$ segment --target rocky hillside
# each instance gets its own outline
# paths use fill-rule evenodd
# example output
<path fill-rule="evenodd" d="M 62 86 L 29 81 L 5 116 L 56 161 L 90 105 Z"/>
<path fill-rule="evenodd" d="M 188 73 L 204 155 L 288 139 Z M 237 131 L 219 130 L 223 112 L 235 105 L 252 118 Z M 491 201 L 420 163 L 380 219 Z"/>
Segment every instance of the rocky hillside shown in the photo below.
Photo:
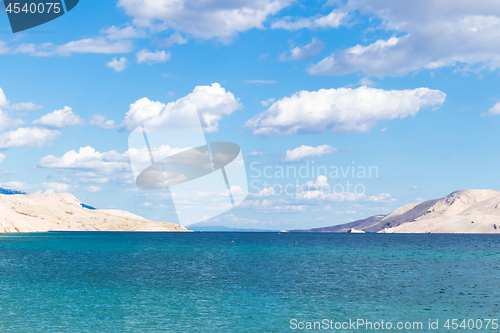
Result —
<path fill-rule="evenodd" d="M 465 190 L 454 192 L 444 198 L 409 204 L 401 207 L 386 216 L 380 215 L 342 225 L 306 230 L 313 232 L 346 232 L 352 228 L 369 232 L 394 233 L 500 233 L 500 191 L 490 190 Z"/>
<path fill-rule="evenodd" d="M 0 194 L 0 233 L 30 232 L 65 231 L 189 231 L 185 228 L 176 224 L 151 221 L 137 215 L 122 210 L 94 210 L 83 208 L 78 200 L 71 194 L 66 194 L 6 195 Z"/>

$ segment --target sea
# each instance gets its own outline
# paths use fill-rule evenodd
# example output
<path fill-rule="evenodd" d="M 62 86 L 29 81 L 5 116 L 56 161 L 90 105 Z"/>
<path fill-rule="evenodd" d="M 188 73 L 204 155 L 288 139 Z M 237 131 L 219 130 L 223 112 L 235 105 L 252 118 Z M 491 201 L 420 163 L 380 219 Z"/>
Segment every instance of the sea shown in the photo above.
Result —
<path fill-rule="evenodd" d="M 415 234 L 248 233 L 214 232 L 168 233 L 84 232 L 52 232 L 36 234 L 0 234 L 0 332 L 313 332 L 495 332 L 500 330 L 500 237 L 496 235 Z"/>

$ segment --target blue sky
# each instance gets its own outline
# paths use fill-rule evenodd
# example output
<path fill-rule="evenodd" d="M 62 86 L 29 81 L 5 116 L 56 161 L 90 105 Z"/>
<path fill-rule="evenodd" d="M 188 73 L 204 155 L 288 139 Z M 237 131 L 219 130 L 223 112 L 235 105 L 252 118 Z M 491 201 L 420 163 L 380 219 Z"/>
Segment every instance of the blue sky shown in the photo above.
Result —
<path fill-rule="evenodd" d="M 306 228 L 333 225 L 389 212 L 407 203 L 441 197 L 455 190 L 478 188 L 500 189 L 497 173 L 500 112 L 498 78 L 500 63 L 500 5 L 494 1 L 420 1 L 415 3 L 395 1 L 300 1 L 278 0 L 200 1 L 138 0 L 100 1 L 86 0 L 62 17 L 24 32 L 12 34 L 5 10 L 0 13 L 0 88 L 4 91 L 0 98 L 0 165 L 2 186 L 31 192 L 70 192 L 86 203 L 101 208 L 125 209 L 151 219 L 177 223 L 176 211 L 166 190 L 161 194 L 136 187 L 128 158 L 128 135 L 138 116 L 151 114 L 152 105 L 189 103 L 198 107 L 208 141 L 237 142 L 244 154 L 250 193 L 244 203 L 206 223 L 229 226 L 274 229 Z M 281 168 L 298 168 L 309 165 L 343 168 L 376 167 L 379 177 L 364 178 L 350 177 L 256 177 L 268 165 L 274 174 Z M 362 184 L 363 193 L 332 193 L 335 184 Z M 309 183 L 308 191 L 291 195 L 277 194 L 286 184 L 301 185 Z"/>

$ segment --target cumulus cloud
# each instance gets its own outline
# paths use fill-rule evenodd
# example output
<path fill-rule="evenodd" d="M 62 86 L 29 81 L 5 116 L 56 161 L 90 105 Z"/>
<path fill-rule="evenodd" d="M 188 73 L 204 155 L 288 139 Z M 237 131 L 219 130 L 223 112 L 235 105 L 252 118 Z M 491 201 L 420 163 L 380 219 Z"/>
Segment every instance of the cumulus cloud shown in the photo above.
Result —
<path fill-rule="evenodd" d="M 5 160 L 7 156 L 4 154 L 0 153 L 0 163 L 1 163 Z"/>
<path fill-rule="evenodd" d="M 149 151 L 147 148 L 141 149 L 130 149 L 123 153 L 120 153 L 114 150 L 106 152 L 100 152 L 90 146 L 82 147 L 77 151 L 73 150 L 67 152 L 60 157 L 49 155 L 42 158 L 36 165 L 38 168 L 78 170 L 84 172 L 76 175 L 81 177 L 82 182 L 87 183 L 105 183 L 109 181 L 109 176 L 121 172 L 131 173 L 130 158 L 133 155 L 135 161 L 150 161 Z M 152 148 L 153 154 L 162 154 L 162 156 L 171 156 L 183 150 L 165 145 L 158 148 Z"/>
<path fill-rule="evenodd" d="M 279 56 L 280 61 L 297 61 L 307 59 L 312 57 L 318 54 L 323 49 L 325 44 L 320 40 L 316 38 L 313 38 L 311 43 L 306 45 L 303 47 L 294 47 L 290 52 L 289 57 L 286 52 Z"/>
<path fill-rule="evenodd" d="M 127 60 L 125 57 L 121 57 L 118 61 L 117 57 L 113 57 L 111 61 L 106 63 L 106 67 L 112 68 L 115 72 L 119 72 L 124 71 L 127 65 Z"/>
<path fill-rule="evenodd" d="M 0 108 L 1 108 L 18 111 L 24 111 L 37 110 L 43 107 L 42 105 L 38 105 L 32 102 L 24 102 L 11 104 L 9 100 L 7 100 L 6 96 L 2 89 L 0 87 Z"/>
<path fill-rule="evenodd" d="M 79 116 L 72 112 L 72 108 L 66 106 L 62 109 L 53 111 L 54 112 L 49 113 L 34 121 L 33 120 L 33 124 L 45 127 L 51 129 L 60 129 L 65 128 L 76 125 L 83 125 L 84 123 L 83 119 Z"/>
<path fill-rule="evenodd" d="M 107 120 L 105 116 L 101 115 L 93 115 L 90 121 L 89 120 L 89 125 L 99 127 L 97 128 L 104 129 L 111 129 L 116 127 L 115 124 L 114 120 Z"/>
<path fill-rule="evenodd" d="M 275 98 L 268 98 L 268 99 L 261 101 L 260 100 L 261 105 L 266 106 L 268 106 L 274 102 L 275 102 Z"/>
<path fill-rule="evenodd" d="M 143 49 L 136 54 L 137 62 L 137 63 L 141 63 L 146 62 L 149 64 L 160 63 L 165 62 L 171 59 L 171 52 L 166 53 L 165 51 L 161 51 L 151 52 L 147 49 Z"/>
<path fill-rule="evenodd" d="M 283 160 L 286 162 L 291 162 L 298 161 L 304 158 L 309 157 L 320 157 L 325 154 L 333 153 L 338 150 L 328 145 L 322 145 L 315 147 L 302 145 L 302 146 L 296 148 L 292 150 L 287 150 L 285 159 Z"/>
<path fill-rule="evenodd" d="M 497 102 L 495 105 L 486 112 L 481 114 L 481 116 L 491 116 L 500 115 L 500 102 Z"/>
<path fill-rule="evenodd" d="M 14 128 L 18 127 L 24 123 L 23 119 L 11 117 L 8 112 L 4 111 L 0 109 L 0 130 L 4 130 L 10 128 Z"/>
<path fill-rule="evenodd" d="M 328 28 L 337 28 L 341 23 L 343 18 L 348 14 L 344 12 L 333 11 L 328 15 L 324 16 L 320 15 L 317 15 L 313 17 L 306 18 L 302 18 L 292 17 L 288 16 L 280 20 L 275 21 L 271 24 L 271 28 L 276 29 L 284 29 L 292 31 L 305 28 L 309 29 Z"/>
<path fill-rule="evenodd" d="M 110 28 L 101 30 L 101 34 L 105 35 L 108 39 L 113 40 L 129 39 L 136 38 L 143 38 L 147 36 L 147 34 L 142 30 L 140 30 L 132 26 L 128 26 L 124 28 L 121 29 L 115 26 L 111 26 Z"/>
<path fill-rule="evenodd" d="M 5 94 L 1 88 L 0 89 L 0 108 L 4 108 L 7 107 L 10 103 L 7 99 Z"/>
<path fill-rule="evenodd" d="M 438 90 L 432 90 L 428 88 L 419 88 L 411 90 L 386 90 L 367 87 L 362 86 L 356 89 L 347 88 L 331 89 L 323 89 L 316 91 L 301 91 L 289 97 L 285 97 L 272 104 L 268 110 L 247 121 L 245 126 L 252 129 L 254 135 L 267 135 L 321 133 L 331 129 L 332 133 L 360 133 L 369 131 L 379 120 L 402 118 L 415 114 L 422 108 L 441 105 L 445 101 L 446 94 Z"/>
<path fill-rule="evenodd" d="M 168 1 L 164 0 L 157 1 L 149 0 L 118 0 L 118 6 L 124 9 L 127 15 L 132 16 L 134 25 L 142 27 L 155 27 L 159 29 L 171 28 L 191 35 L 197 38 L 210 39 L 216 37 L 227 42 L 239 33 L 254 28 L 264 29 L 263 23 L 269 16 L 277 13 L 292 2 L 291 0 L 245 0 L 223 1 L 206 1 L 202 2 L 191 0 Z"/>
<path fill-rule="evenodd" d="M 188 40 L 184 38 L 178 33 L 174 33 L 169 37 L 158 42 L 157 43 L 158 46 L 161 47 L 170 47 L 176 44 L 183 45 L 181 44 L 185 44 L 189 41 Z"/>
<path fill-rule="evenodd" d="M 51 144 L 53 140 L 60 136 L 60 132 L 54 130 L 44 129 L 36 128 L 38 127 L 31 128 L 19 128 L 18 129 L 3 133 L 0 136 L 0 149 L 12 148 L 19 147 L 41 147 L 46 146 Z"/>
<path fill-rule="evenodd" d="M 89 146 L 85 147 L 81 147 L 78 152 L 72 150 L 66 153 L 60 158 L 50 155 L 44 157 L 37 163 L 37 167 L 42 168 L 70 169 L 87 170 L 95 170 L 107 174 L 123 170 L 129 170 L 130 163 L 129 160 L 128 153 L 121 154 L 114 150 L 102 153 Z"/>
<path fill-rule="evenodd" d="M 380 39 L 366 45 L 358 45 L 342 50 L 336 51 L 308 69 L 310 74 L 325 75 L 340 75 L 360 71 L 369 76 L 402 75 L 412 72 L 427 69 L 431 70 L 443 67 L 461 65 L 466 70 L 476 66 L 476 70 L 486 68 L 493 70 L 500 68 L 500 8 L 496 1 L 483 1 L 478 3 L 467 1 L 439 0 L 405 1 L 390 1 L 350 0 L 342 8 L 351 12 L 359 12 L 363 15 L 369 15 L 379 18 L 382 22 L 379 28 L 398 33 L 390 38 Z"/>
<path fill-rule="evenodd" d="M 190 94 L 175 101 L 167 104 L 151 101 L 145 97 L 138 100 L 129 106 L 130 108 L 122 122 L 121 127 L 128 131 L 131 131 L 144 122 L 152 118 L 159 116 L 168 117 L 172 119 L 183 117 L 181 109 L 187 106 L 192 106 L 196 107 L 201 119 L 202 124 L 206 133 L 218 131 L 218 122 L 224 115 L 228 115 L 236 110 L 241 108 L 242 106 L 232 93 L 227 91 L 216 82 L 209 86 L 197 86 Z"/>

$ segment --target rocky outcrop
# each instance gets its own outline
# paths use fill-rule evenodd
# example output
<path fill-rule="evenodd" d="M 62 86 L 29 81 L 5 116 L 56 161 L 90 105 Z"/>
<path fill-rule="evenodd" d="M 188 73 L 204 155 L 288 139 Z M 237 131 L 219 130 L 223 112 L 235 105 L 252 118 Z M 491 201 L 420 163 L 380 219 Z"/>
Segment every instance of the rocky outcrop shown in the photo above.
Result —
<path fill-rule="evenodd" d="M 64 231 L 189 231 L 178 224 L 151 221 L 137 215 L 122 210 L 92 210 L 81 207 L 80 202 L 71 194 L 64 194 L 9 195 L 0 195 L 0 233 L 31 232 Z"/>

